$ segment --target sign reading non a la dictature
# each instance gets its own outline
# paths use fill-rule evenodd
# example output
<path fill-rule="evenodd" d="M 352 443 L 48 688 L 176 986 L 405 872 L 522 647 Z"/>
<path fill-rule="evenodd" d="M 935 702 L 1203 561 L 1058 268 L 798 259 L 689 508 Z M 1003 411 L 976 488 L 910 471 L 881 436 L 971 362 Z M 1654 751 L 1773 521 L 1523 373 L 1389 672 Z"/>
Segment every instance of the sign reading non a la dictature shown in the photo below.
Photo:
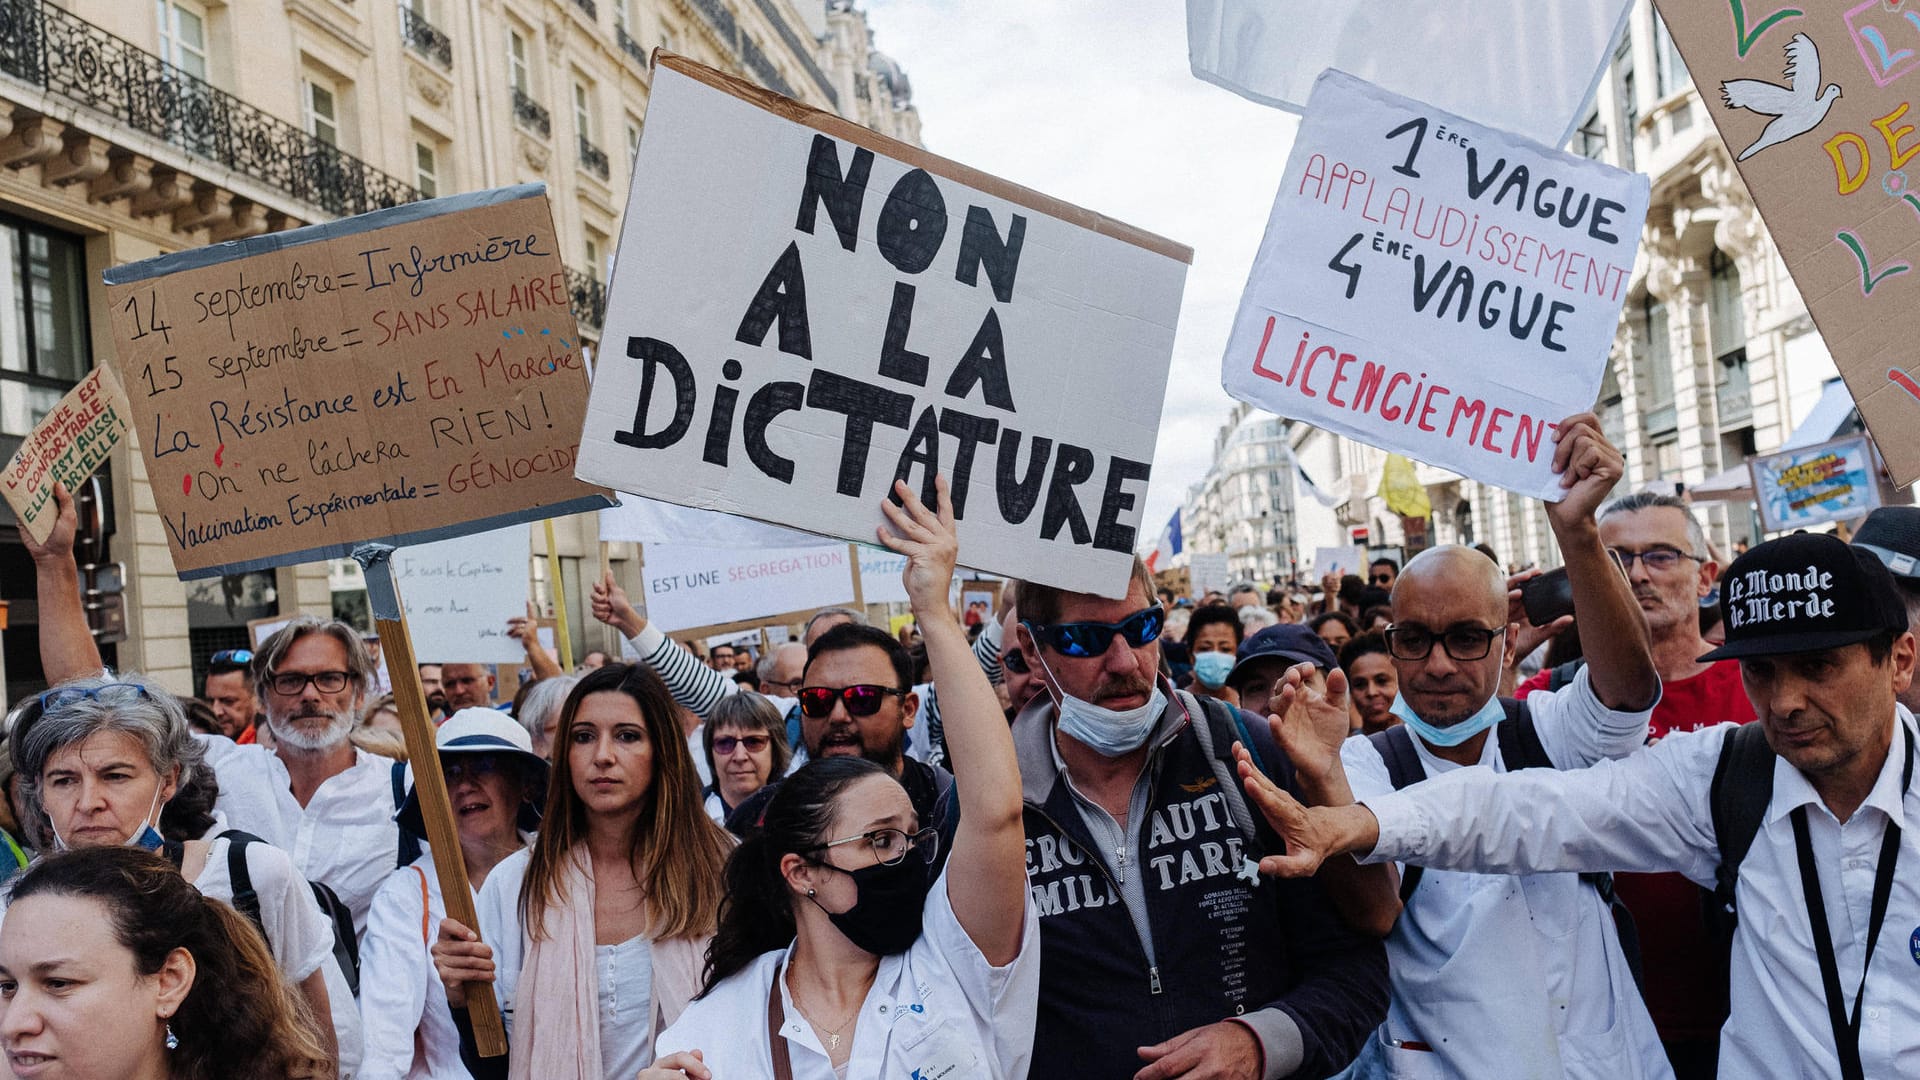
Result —
<path fill-rule="evenodd" d="M 609 317 L 581 445 L 578 476 L 674 503 L 717 509 L 870 544 L 884 521 L 878 504 L 900 477 L 931 501 L 934 470 L 950 477 L 966 565 L 1066 588 L 1120 596 L 1125 590 L 1149 476 L 1189 249 L 969 169 L 673 56 L 659 57 L 610 294 Z"/>
<path fill-rule="evenodd" d="M 1806 528 L 1861 518 L 1881 504 L 1871 443 L 1864 435 L 1749 459 L 1756 501 L 1767 532 Z"/>
<path fill-rule="evenodd" d="M 854 572 L 846 543 L 829 543 L 811 548 L 727 549 L 705 545 L 649 544 L 644 548 L 646 611 L 648 620 L 666 632 L 793 615 L 822 607 L 850 605 L 854 599 Z"/>
<path fill-rule="evenodd" d="M 176 568 L 185 579 L 341 556 L 361 542 L 414 543 L 610 504 L 607 494 L 572 477 L 587 391 L 578 338 L 544 187 L 528 185 L 411 204 L 321 225 L 168 255 L 106 271 L 117 372 L 132 401 L 133 419 Z"/>
<path fill-rule="evenodd" d="M 1768 230 L 1898 486 L 1920 479 L 1920 323 L 1920 96 L 1920 4 L 1872 0 L 1766 6 L 1764 18 L 1754 5 L 1658 2 L 1657 6 Z"/>
<path fill-rule="evenodd" d="M 408 630 L 418 662 L 522 663 L 527 658 L 524 645 L 507 634 L 509 620 L 526 615 L 531 540 L 529 528 L 521 523 L 504 528 L 396 549 L 391 557 L 393 577 L 406 609 Z"/>
<path fill-rule="evenodd" d="M 1223 362 L 1223 384 L 1230 394 L 1254 405 L 1529 496 L 1556 501 L 1563 494 L 1551 470 L 1556 424 L 1596 402 L 1648 202 L 1648 179 L 1481 126 L 1329 70 L 1317 81 L 1246 287 Z"/>
<path fill-rule="evenodd" d="M 96 367 L 58 402 L 27 435 L 0 475 L 0 492 L 19 519 L 20 527 L 37 543 L 44 543 L 53 529 L 58 515 L 52 492 L 57 481 L 73 492 L 105 461 L 128 429 L 130 412 L 126 396 L 110 368 Z"/>

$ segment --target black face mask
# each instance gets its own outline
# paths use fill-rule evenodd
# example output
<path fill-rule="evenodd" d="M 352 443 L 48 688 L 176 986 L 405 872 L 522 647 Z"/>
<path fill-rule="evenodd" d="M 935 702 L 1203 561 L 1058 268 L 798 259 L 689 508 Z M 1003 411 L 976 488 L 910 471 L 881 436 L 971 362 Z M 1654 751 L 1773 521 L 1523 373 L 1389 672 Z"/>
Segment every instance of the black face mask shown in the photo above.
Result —
<path fill-rule="evenodd" d="M 887 956 L 905 952 L 921 934 L 923 909 L 931 885 L 926 864 L 914 851 L 900 862 L 892 866 L 878 864 L 850 871 L 827 863 L 819 864 L 846 874 L 853 879 L 857 892 L 856 904 L 844 913 L 826 912 L 832 924 L 856 946 L 874 955 Z"/>

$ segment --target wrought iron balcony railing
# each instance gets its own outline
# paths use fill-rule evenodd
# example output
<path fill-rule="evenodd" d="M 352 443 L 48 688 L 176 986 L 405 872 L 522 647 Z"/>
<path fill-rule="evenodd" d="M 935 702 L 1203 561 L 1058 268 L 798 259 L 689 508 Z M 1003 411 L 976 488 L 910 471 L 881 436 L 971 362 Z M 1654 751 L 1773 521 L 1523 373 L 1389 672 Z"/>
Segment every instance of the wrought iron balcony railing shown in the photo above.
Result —
<path fill-rule="evenodd" d="M 408 6 L 402 5 L 400 9 L 401 29 L 403 38 L 415 51 L 439 64 L 442 68 L 450 70 L 453 62 L 452 44 L 450 37 Z"/>
<path fill-rule="evenodd" d="M 765 54 L 750 37 L 743 35 L 739 39 L 739 51 L 744 64 L 764 86 L 789 97 L 798 96 Z"/>
<path fill-rule="evenodd" d="M 698 10 L 720 38 L 740 57 L 743 65 L 769 88 L 791 96 L 797 96 L 764 54 L 742 30 L 732 12 L 718 0 L 691 0 L 693 6 Z M 771 0 L 756 0 L 756 4 L 813 79 L 833 108 L 839 107 L 838 93 L 815 61 L 808 45 L 788 24 Z"/>
<path fill-rule="evenodd" d="M 608 155 L 584 136 L 579 136 L 578 141 L 578 153 L 581 166 L 604 181 L 611 176 Z"/>
<path fill-rule="evenodd" d="M 583 11 L 589 19 L 597 22 L 597 8 L 595 0 L 573 0 L 574 4 Z"/>
<path fill-rule="evenodd" d="M 335 216 L 346 216 L 418 200 L 422 194 L 413 186 L 210 84 L 45 0 L 0 0 L 0 72 L 39 86 L 51 94 L 112 117 L 195 156 L 211 160 Z"/>
<path fill-rule="evenodd" d="M 565 272 L 573 312 L 578 323 L 597 331 L 603 326 L 607 303 L 606 289 L 603 283 L 591 275 L 568 267 Z"/>
<path fill-rule="evenodd" d="M 837 109 L 839 105 L 838 93 L 825 73 L 818 65 L 809 46 L 789 24 L 772 0 L 755 0 L 756 5 L 763 13 L 833 107 Z"/>
<path fill-rule="evenodd" d="M 646 49 L 628 33 L 624 27 L 616 28 L 616 37 L 618 46 L 630 57 L 644 67 L 648 65 L 649 59 Z"/>
<path fill-rule="evenodd" d="M 551 119 L 548 110 L 533 99 L 521 89 L 515 87 L 512 92 L 513 109 L 516 120 L 525 126 L 537 132 L 543 137 L 551 137 Z"/>

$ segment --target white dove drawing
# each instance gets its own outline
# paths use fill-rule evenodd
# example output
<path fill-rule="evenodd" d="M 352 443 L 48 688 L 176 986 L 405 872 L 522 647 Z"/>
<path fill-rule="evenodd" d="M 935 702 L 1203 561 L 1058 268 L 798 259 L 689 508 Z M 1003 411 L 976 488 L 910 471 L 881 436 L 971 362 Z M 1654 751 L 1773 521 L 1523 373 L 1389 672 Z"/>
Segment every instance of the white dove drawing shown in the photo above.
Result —
<path fill-rule="evenodd" d="M 1787 87 L 1750 79 L 1731 80 L 1722 83 L 1723 98 L 1729 108 L 1747 109 L 1773 118 L 1759 138 L 1738 155 L 1737 160 L 1743 161 L 1763 150 L 1806 133 L 1820 124 L 1835 101 L 1841 97 L 1841 89 L 1836 83 L 1820 88 L 1820 60 L 1816 45 L 1806 34 L 1795 35 L 1785 47 Z"/>

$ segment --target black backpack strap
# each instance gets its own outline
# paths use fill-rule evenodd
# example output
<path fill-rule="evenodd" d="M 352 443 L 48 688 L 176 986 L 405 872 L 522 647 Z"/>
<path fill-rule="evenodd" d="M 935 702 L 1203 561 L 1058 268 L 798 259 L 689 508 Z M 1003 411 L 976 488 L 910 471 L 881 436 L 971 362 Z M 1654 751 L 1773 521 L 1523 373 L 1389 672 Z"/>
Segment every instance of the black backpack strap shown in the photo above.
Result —
<path fill-rule="evenodd" d="M 230 881 L 233 893 L 232 906 L 256 925 L 265 939 L 266 933 L 258 895 L 252 883 L 245 849 L 248 844 L 262 841 L 257 837 L 239 830 L 229 830 L 219 835 L 230 841 L 227 856 Z"/>
<path fill-rule="evenodd" d="M 1576 658 L 1551 669 L 1548 680 L 1547 689 L 1551 691 L 1556 691 L 1571 683 L 1581 668 L 1585 666 L 1586 661 L 1582 658 Z"/>
<path fill-rule="evenodd" d="M 398 840 L 396 856 L 396 867 L 406 867 L 419 858 L 422 852 L 421 838 L 403 825 L 398 828 Z M 407 794 L 405 784 L 406 762 L 395 761 L 391 768 L 391 782 L 393 802 L 396 816 L 405 803 Z"/>
<path fill-rule="evenodd" d="M 1737 727 L 1725 736 L 1711 785 L 1710 803 L 1714 832 L 1720 856 L 1714 892 L 1714 905 L 1728 920 L 1726 929 L 1730 931 L 1735 920 L 1735 894 L 1739 869 L 1760 827 L 1772 796 L 1775 754 L 1765 740 L 1763 727 L 1756 722 Z"/>
<path fill-rule="evenodd" d="M 1396 791 L 1426 779 L 1425 770 L 1419 759 L 1410 731 L 1403 725 L 1397 725 L 1367 736 L 1386 765 L 1390 781 Z M 1423 867 L 1407 863 L 1402 870 L 1399 894 L 1403 905 L 1417 888 L 1423 872 Z"/>

